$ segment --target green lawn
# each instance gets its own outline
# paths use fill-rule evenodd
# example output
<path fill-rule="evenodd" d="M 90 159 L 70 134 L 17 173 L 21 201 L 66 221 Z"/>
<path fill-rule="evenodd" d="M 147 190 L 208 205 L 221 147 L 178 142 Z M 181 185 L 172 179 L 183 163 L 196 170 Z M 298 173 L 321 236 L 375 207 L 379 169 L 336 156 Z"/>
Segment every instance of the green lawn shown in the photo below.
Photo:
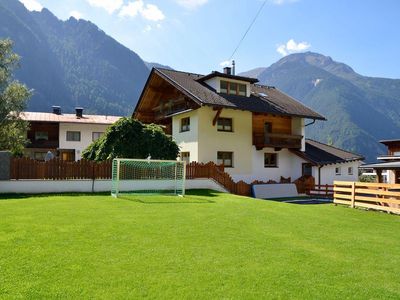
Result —
<path fill-rule="evenodd" d="M 130 197 L 115 199 L 107 195 L 49 195 L 30 197 L 2 196 L 0 203 L 0 298 L 88 298 L 121 299 L 143 297 L 168 299 L 177 298 L 195 299 L 224 298 L 248 299 L 260 298 L 345 299 L 400 298 L 400 217 L 377 212 L 371 212 L 330 205 L 298 205 L 267 201 L 204 191 L 193 191 L 185 198 L 164 196 Z"/>

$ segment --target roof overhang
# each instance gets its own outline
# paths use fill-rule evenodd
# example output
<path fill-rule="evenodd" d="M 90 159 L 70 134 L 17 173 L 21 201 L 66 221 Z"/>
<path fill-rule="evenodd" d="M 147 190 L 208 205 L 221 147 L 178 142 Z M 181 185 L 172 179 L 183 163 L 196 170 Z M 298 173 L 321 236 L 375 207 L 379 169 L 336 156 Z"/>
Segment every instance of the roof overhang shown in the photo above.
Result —
<path fill-rule="evenodd" d="M 215 77 L 220 77 L 229 79 L 233 79 L 235 80 L 248 82 L 253 84 L 258 82 L 260 81 L 256 78 L 253 78 L 241 76 L 234 75 L 222 73 L 217 71 L 213 71 L 213 72 L 200 78 L 196 80 L 202 82 Z"/>
<path fill-rule="evenodd" d="M 389 170 L 400 170 L 400 161 L 396 161 L 398 162 L 387 162 L 383 163 L 367 164 L 360 166 L 360 168 L 364 169 L 368 169 L 373 168 L 371 169 Z"/>
<path fill-rule="evenodd" d="M 176 82 L 156 68 L 153 68 L 150 73 L 147 79 L 138 101 L 132 114 L 132 117 L 135 117 L 135 115 L 138 110 L 139 109 L 146 92 L 149 87 L 150 82 L 153 76 L 157 75 L 177 89 L 181 92 L 186 96 L 195 102 L 200 106 L 202 106 L 203 105 L 201 99 L 194 95 L 189 91 Z"/>

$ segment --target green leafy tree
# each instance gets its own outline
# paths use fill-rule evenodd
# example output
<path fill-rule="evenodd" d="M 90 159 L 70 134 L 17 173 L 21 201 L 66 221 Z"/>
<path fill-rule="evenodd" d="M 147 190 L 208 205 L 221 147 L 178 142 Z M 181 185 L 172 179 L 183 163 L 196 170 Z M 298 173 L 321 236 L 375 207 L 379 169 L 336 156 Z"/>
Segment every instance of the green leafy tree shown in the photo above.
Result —
<path fill-rule="evenodd" d="M 12 51 L 13 44 L 11 40 L 7 39 L 0 40 L 0 150 L 9 150 L 16 154 L 21 153 L 26 142 L 26 132 L 29 124 L 20 118 L 21 112 L 25 109 L 28 98 L 32 95 L 26 86 L 13 79 L 13 71 L 18 66 L 19 56 Z"/>
<path fill-rule="evenodd" d="M 170 135 L 166 135 L 160 126 L 153 124 L 144 124 L 137 120 L 130 118 L 122 118 L 107 129 L 106 133 L 100 138 L 91 144 L 82 154 L 83 158 L 91 160 L 100 161 L 115 158 L 128 158 L 145 159 L 150 154 L 152 159 L 157 159 L 174 160 L 178 156 L 179 148 Z"/>

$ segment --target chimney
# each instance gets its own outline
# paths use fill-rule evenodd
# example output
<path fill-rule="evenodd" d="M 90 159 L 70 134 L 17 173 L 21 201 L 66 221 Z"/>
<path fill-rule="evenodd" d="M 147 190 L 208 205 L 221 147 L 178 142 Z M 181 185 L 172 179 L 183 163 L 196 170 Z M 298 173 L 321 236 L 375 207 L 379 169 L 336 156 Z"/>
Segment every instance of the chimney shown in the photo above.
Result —
<path fill-rule="evenodd" d="M 76 117 L 78 118 L 82 118 L 83 116 L 83 108 L 81 107 L 75 107 Z"/>
<path fill-rule="evenodd" d="M 232 75 L 235 75 L 235 60 L 232 60 Z"/>
<path fill-rule="evenodd" d="M 231 69 L 232 71 L 231 67 L 224 67 L 223 72 L 224 74 L 231 75 Z"/>
<path fill-rule="evenodd" d="M 61 115 L 61 107 L 59 106 L 52 106 L 52 110 L 53 114 L 60 115 Z"/>

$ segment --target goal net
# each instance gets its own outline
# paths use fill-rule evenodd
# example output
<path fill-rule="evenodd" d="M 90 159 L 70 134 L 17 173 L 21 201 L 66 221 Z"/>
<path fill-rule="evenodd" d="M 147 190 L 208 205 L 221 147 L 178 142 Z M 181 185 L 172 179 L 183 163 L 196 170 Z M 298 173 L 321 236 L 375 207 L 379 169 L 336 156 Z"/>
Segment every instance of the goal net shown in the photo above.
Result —
<path fill-rule="evenodd" d="M 168 194 L 185 196 L 185 187 L 186 167 L 184 161 L 151 160 L 147 159 L 127 159 L 119 158 L 113 160 L 112 169 L 112 186 L 111 195 L 117 198 L 119 194 Z"/>

